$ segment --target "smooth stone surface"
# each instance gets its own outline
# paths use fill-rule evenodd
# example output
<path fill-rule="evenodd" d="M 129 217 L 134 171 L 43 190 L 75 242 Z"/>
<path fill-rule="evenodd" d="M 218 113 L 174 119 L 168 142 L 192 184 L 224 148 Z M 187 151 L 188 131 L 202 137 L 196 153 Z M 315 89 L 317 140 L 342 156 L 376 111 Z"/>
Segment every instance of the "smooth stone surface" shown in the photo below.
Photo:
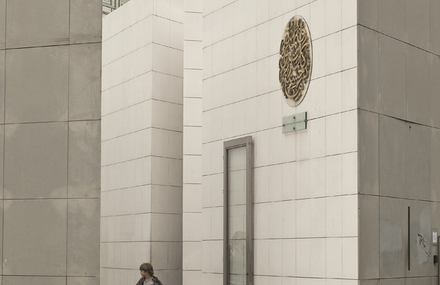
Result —
<path fill-rule="evenodd" d="M 407 210 L 408 204 L 402 202 L 402 200 L 393 198 L 381 197 L 380 200 L 380 222 L 379 226 L 380 246 L 379 250 L 380 254 L 380 271 L 379 278 L 386 278 L 401 277 L 405 276 L 407 269 L 407 261 L 406 257 L 407 253 Z"/>
<path fill-rule="evenodd" d="M 51 45 L 56 45 L 69 43 L 69 0 L 43 0 L 37 1 L 17 0 L 7 2 L 6 31 L 6 47 L 9 48 Z"/>
<path fill-rule="evenodd" d="M 25 49 L 11 50 L 6 51 L 6 108 L 6 123 L 42 122 L 53 121 L 66 121 L 68 112 L 68 67 L 69 47 L 64 46 L 60 47 L 52 47 Z"/>
<path fill-rule="evenodd" d="M 151 261 L 154 265 L 155 272 L 161 270 L 182 270 L 182 263 L 180 262 L 182 259 L 182 249 L 181 242 L 151 242 Z M 158 273 L 157 272 L 157 276 L 165 276 Z"/>
<path fill-rule="evenodd" d="M 182 242 L 182 215 L 170 214 L 160 214 L 152 213 L 151 216 L 151 240 L 155 241 L 172 242 Z"/>
<path fill-rule="evenodd" d="M 5 93 L 5 81 L 6 63 L 5 59 L 6 53 L 6 51 L 2 50 L 0 50 L 0 124 L 4 124 L 4 107 L 5 99 L 4 101 Z"/>
<path fill-rule="evenodd" d="M 379 74 L 379 34 L 376 32 L 358 25 L 358 100 L 358 106 L 363 109 L 377 112 L 378 108 Z"/>
<path fill-rule="evenodd" d="M 431 97 L 431 78 L 430 74 L 431 70 L 431 56 L 430 54 L 415 47 L 408 46 L 406 50 L 406 75 L 405 79 L 406 89 L 406 101 L 407 119 L 413 122 L 421 123 L 427 125 L 431 125 L 433 115 L 430 111 Z"/>
<path fill-rule="evenodd" d="M 382 1 L 378 0 L 379 22 L 379 31 L 387 35 L 398 39 L 404 41 L 406 38 L 405 23 L 405 4 L 400 0 L 392 0 Z"/>
<path fill-rule="evenodd" d="M 3 208 L 4 210 L 3 203 L 1 203 L 0 206 L 0 220 L 1 218 L 0 225 L 1 226 L 0 233 L 0 242 L 2 245 L 0 248 L 0 254 L 3 254 L 3 244 L 4 237 L 3 232 L 4 234 L 3 225 L 3 219 L 4 213 Z M 3 266 L 1 266 L 0 269 L 0 274 L 3 274 Z M 0 285 L 2 284 L 0 280 Z"/>
<path fill-rule="evenodd" d="M 100 221 L 100 203 L 99 199 L 83 199 L 79 200 L 73 199 L 68 199 L 68 222 L 67 251 L 67 276 L 98 276 L 100 264 L 99 261 L 100 237 L 99 233 Z M 71 283 L 74 284 L 90 284 L 88 283 Z"/>
<path fill-rule="evenodd" d="M 379 35 L 379 67 L 378 71 L 379 81 L 379 113 L 384 114 L 399 118 L 405 118 L 405 85 L 406 77 L 405 73 L 406 69 L 405 58 L 405 52 L 407 48 L 406 44 L 384 35 Z"/>
<path fill-rule="evenodd" d="M 358 113 L 358 175 L 358 192 L 364 194 L 379 194 L 379 122 L 379 118 L 377 114 L 361 110 L 359 110 Z"/>
<path fill-rule="evenodd" d="M 6 275 L 19 275 L 24 274 L 31 275 L 58 276 L 66 275 L 67 205 L 67 200 L 48 200 L 8 200 L 4 202 L 4 209 L 3 272 Z M 39 283 L 42 284 L 51 284 L 49 283 Z"/>
<path fill-rule="evenodd" d="M 431 125 L 435 127 L 440 128 L 440 112 L 437 111 L 440 110 L 440 56 L 432 55 L 431 58 L 431 70 L 430 74 L 431 78 L 430 83 L 431 81 L 431 117 L 432 121 Z M 440 26 L 440 21 L 439 24 Z"/>
<path fill-rule="evenodd" d="M 79 45 L 74 45 L 70 46 L 69 71 L 69 120 L 100 119 L 101 117 L 101 44 L 83 44 Z"/>
<path fill-rule="evenodd" d="M 430 169 L 430 185 L 431 201 L 440 201 L 440 187 L 437 186 L 440 185 L 440 175 L 438 175 L 440 172 L 440 129 L 431 129 L 432 132 L 431 137 L 431 147 L 432 145 L 430 164 L 431 162 Z"/>
<path fill-rule="evenodd" d="M 417 278 L 409 278 L 405 280 L 405 285 L 437 285 L 438 283 L 438 278 L 436 277 L 421 277 Z"/>
<path fill-rule="evenodd" d="M 359 278 L 364 279 L 369 279 L 378 278 L 379 274 L 379 251 L 380 247 L 379 232 L 379 197 L 377 196 L 359 195 L 359 269 Z"/>
<path fill-rule="evenodd" d="M 100 176 L 101 172 L 100 161 L 100 146 L 101 148 L 100 139 L 101 132 L 100 125 L 100 121 L 83 121 L 81 122 L 69 122 L 69 132 L 68 177 L 68 197 L 73 198 L 91 198 L 100 197 Z"/>
<path fill-rule="evenodd" d="M 359 24 L 361 24 L 374 30 L 378 30 L 379 21 L 378 0 L 358 0 L 357 3 L 358 7 L 357 12 L 358 10 L 358 20 Z"/>
<path fill-rule="evenodd" d="M 431 197 L 431 159 L 440 159 L 440 157 L 432 157 L 431 132 L 432 134 L 431 128 L 424 126 L 414 124 L 410 124 L 411 129 L 408 126 L 408 132 L 405 141 L 407 145 L 405 157 L 405 175 L 407 191 L 408 191 L 406 197 L 421 200 L 429 200 Z M 435 186 L 439 187 L 440 183 Z"/>
<path fill-rule="evenodd" d="M 3 199 L 4 195 L 4 189 L 3 191 L 4 181 L 4 143 L 5 131 L 5 127 L 4 125 L 0 125 L 0 199 Z"/>
<path fill-rule="evenodd" d="M 102 42 L 101 30 L 102 32 L 102 14 L 101 10 L 102 5 L 102 1 L 98 0 L 70 0 L 70 43 L 77 43 L 98 42 Z"/>
<path fill-rule="evenodd" d="M 432 215 L 435 213 L 433 210 L 435 203 L 423 201 L 416 201 L 412 200 L 402 204 L 406 207 L 410 206 L 410 260 L 411 270 L 406 272 L 406 277 L 434 276 L 438 274 L 437 265 L 434 265 L 433 260 L 433 255 L 437 254 L 437 246 L 432 246 L 432 235 L 431 231 L 433 227 L 433 221 L 437 217 Z M 408 224 L 406 220 L 405 224 L 406 228 Z M 407 234 L 407 227 L 405 230 L 405 234 Z"/>
<path fill-rule="evenodd" d="M 156 213 L 160 213 L 181 214 L 182 212 L 182 187 L 174 187 L 158 185 L 153 185 L 151 192 L 151 200 L 154 201 L 151 206 L 152 208 L 152 212 Z M 192 199 L 197 200 L 194 196 Z"/>
<path fill-rule="evenodd" d="M 430 19 L 429 15 L 430 3 L 433 0 L 406 0 L 406 9 L 405 7 L 406 17 L 405 16 L 406 24 L 405 29 L 406 37 L 406 41 L 411 44 L 415 46 L 424 50 L 429 50 L 430 40 Z M 399 5 L 403 6 L 402 4 Z"/>
<path fill-rule="evenodd" d="M 379 285 L 379 280 L 359 280 L 359 285 Z"/>
<path fill-rule="evenodd" d="M 7 125 L 5 128 L 5 161 L 4 176 L 5 198 L 67 198 L 67 123 L 45 123 L 42 124 Z"/>
<path fill-rule="evenodd" d="M 0 0 L 0 50 L 5 49 L 5 35 L 6 17 L 6 0 Z"/>
<path fill-rule="evenodd" d="M 99 285 L 100 283 L 100 278 L 98 277 L 67 277 L 67 285 Z"/>
<path fill-rule="evenodd" d="M 2 285 L 12 285 L 23 284 L 44 285 L 66 285 L 66 277 L 53 277 L 31 276 L 33 277 L 25 276 L 3 276 L 3 280 Z"/>
<path fill-rule="evenodd" d="M 430 51 L 440 56 L 440 37 L 438 36 L 440 33 L 440 1 L 436 0 L 431 0 L 430 3 L 429 15 L 430 23 Z"/>
<path fill-rule="evenodd" d="M 396 119 L 384 116 L 379 116 L 379 164 L 380 174 L 379 179 L 380 191 L 380 195 L 396 197 L 406 197 L 408 188 L 406 182 L 406 168 L 405 163 L 407 162 L 406 155 L 406 139 L 408 138 L 409 124 Z"/>

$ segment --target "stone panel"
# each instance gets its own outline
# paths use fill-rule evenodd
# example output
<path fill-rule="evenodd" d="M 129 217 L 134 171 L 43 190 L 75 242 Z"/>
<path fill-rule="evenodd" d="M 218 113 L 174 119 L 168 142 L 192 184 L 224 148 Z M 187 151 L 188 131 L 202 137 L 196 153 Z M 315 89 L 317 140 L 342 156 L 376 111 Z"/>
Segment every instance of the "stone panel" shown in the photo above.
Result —
<path fill-rule="evenodd" d="M 432 120 L 431 125 L 437 128 L 440 128 L 440 112 L 437 111 L 440 110 L 440 82 L 439 78 L 440 70 L 440 56 L 432 55 L 431 58 L 431 73 L 430 71 L 431 79 L 430 78 L 431 86 L 431 92 L 430 90 L 431 98 L 431 112 Z M 439 24 L 440 27 L 440 21 Z"/>
<path fill-rule="evenodd" d="M 407 193 L 407 188 L 405 176 L 406 166 L 405 167 L 406 157 L 406 141 L 408 134 L 409 128 L 408 124 L 402 121 L 384 116 L 380 116 L 379 119 L 379 163 L 380 175 L 379 179 L 380 191 L 380 195 L 398 197 L 406 197 Z"/>
<path fill-rule="evenodd" d="M 405 284 L 405 279 L 401 278 L 399 279 L 380 279 L 378 284 L 381 285 L 400 285 Z"/>
<path fill-rule="evenodd" d="M 401 204 L 406 208 L 410 205 L 410 237 L 409 241 L 410 245 L 410 269 L 406 273 L 406 277 L 435 276 L 437 274 L 437 265 L 433 263 L 433 255 L 437 254 L 437 246 L 433 247 L 431 243 L 432 239 L 431 234 L 432 227 L 434 229 L 433 222 L 437 216 L 432 216 L 435 203 L 423 201 L 417 201 L 413 200 L 411 201 L 405 201 Z M 407 221 L 404 232 L 407 234 Z M 407 267 L 407 259 L 406 257 L 405 270 Z M 413 283 L 417 285 L 421 283 Z"/>
<path fill-rule="evenodd" d="M 421 125 L 413 124 L 407 124 L 408 131 L 404 141 L 406 142 L 405 160 L 404 164 L 405 168 L 405 175 L 407 191 L 408 191 L 406 197 L 421 200 L 429 200 L 431 197 L 431 163 L 432 155 L 431 136 L 432 132 L 430 128 Z M 403 144 L 401 141 L 399 144 Z"/>
<path fill-rule="evenodd" d="M 4 107 L 5 99 L 4 101 L 5 93 L 5 81 L 6 63 L 5 59 L 6 53 L 6 51 L 2 50 L 0 50 L 0 124 L 4 124 Z"/>
<path fill-rule="evenodd" d="M 5 127 L 4 125 L 0 125 L 0 199 L 3 199 L 4 195 L 4 170 L 4 143 L 5 131 Z M 1 248 L 0 250 L 1 252 Z"/>
<path fill-rule="evenodd" d="M 100 94 L 101 88 L 101 44 L 84 44 L 82 45 L 74 45 L 70 46 L 69 71 L 69 120 L 100 119 L 101 115 L 101 98 Z"/>
<path fill-rule="evenodd" d="M 6 0 L 0 0 L 0 50 L 5 49 L 5 36 L 6 18 Z"/>
<path fill-rule="evenodd" d="M 151 216 L 151 241 L 174 242 L 181 242 L 182 238 L 182 216 L 174 214 L 159 214 L 153 213 Z"/>
<path fill-rule="evenodd" d="M 0 284 L 7 285 L 25 284 L 42 285 L 66 285 L 66 277 L 52 277 L 34 276 L 30 277 L 24 276 L 3 276 L 3 282 L 1 283 Z"/>
<path fill-rule="evenodd" d="M 6 121 L 8 123 L 41 122 L 54 121 L 66 121 L 68 108 L 68 67 L 69 47 L 63 46 L 58 47 L 53 47 L 22 49 L 9 50 L 6 52 Z M 13 1 L 13 3 L 22 1 Z"/>
<path fill-rule="evenodd" d="M 432 139 L 431 134 L 431 130 L 427 127 L 402 121 L 387 117 L 381 115 L 379 124 L 380 134 L 379 140 L 380 158 L 379 166 L 380 172 L 380 195 L 405 198 L 421 199 L 425 200 L 431 198 L 431 158 L 432 154 L 431 143 Z"/>
<path fill-rule="evenodd" d="M 405 9 L 406 15 L 405 19 L 406 23 L 405 30 L 406 28 L 406 40 L 407 42 L 424 50 L 429 50 L 430 38 L 430 30 L 429 26 L 430 22 L 429 16 L 430 0 L 406 0 L 406 5 Z M 399 4 L 402 6 L 404 4 Z"/>
<path fill-rule="evenodd" d="M 68 180 L 68 197 L 81 198 L 96 198 L 100 196 L 100 176 L 101 172 L 100 165 L 100 134 L 101 134 L 99 121 L 84 121 L 80 122 L 69 122 L 69 129 Z"/>
<path fill-rule="evenodd" d="M 379 280 L 377 279 L 375 280 L 359 280 L 359 285 L 379 285 Z"/>
<path fill-rule="evenodd" d="M 5 198 L 67 198 L 67 123 L 59 123 L 8 125 L 5 128 L 5 163 L 4 176 Z"/>
<path fill-rule="evenodd" d="M 379 69 L 379 34 L 376 32 L 360 26 L 358 28 L 358 101 L 358 106 L 363 109 L 377 112 L 378 108 L 378 93 L 379 75 L 378 77 Z"/>
<path fill-rule="evenodd" d="M 436 0 L 431 0 L 430 3 L 429 15 L 430 23 L 430 51 L 438 55 L 440 55 L 440 37 L 438 36 L 440 33 L 440 1 Z"/>
<path fill-rule="evenodd" d="M 379 118 L 377 114 L 359 110 L 358 113 L 358 191 L 363 194 L 379 194 Z"/>
<path fill-rule="evenodd" d="M 102 14 L 101 10 L 102 5 L 102 1 L 98 0 L 70 0 L 70 43 L 80 43 L 101 42 L 102 40 L 101 32 L 102 20 Z"/>
<path fill-rule="evenodd" d="M 67 285 L 99 285 L 100 283 L 100 278 L 98 277 L 67 277 Z M 107 283 L 102 283 L 105 284 L 109 284 Z"/>
<path fill-rule="evenodd" d="M 405 61 L 405 51 L 407 48 L 406 44 L 385 35 L 379 35 L 379 67 L 378 71 L 379 81 L 379 104 L 378 108 L 380 113 L 403 119 L 405 115 L 405 72 L 406 68 Z"/>
<path fill-rule="evenodd" d="M 359 0 L 357 1 L 358 7 L 358 20 L 359 24 L 363 25 L 370 28 L 374 30 L 377 30 L 379 25 L 379 12 L 378 10 L 379 0 Z"/>
<path fill-rule="evenodd" d="M 398 39 L 403 41 L 406 39 L 405 12 L 405 7 L 404 3 L 400 0 L 392 0 L 382 1 L 378 0 L 379 22 L 379 31 L 387 35 Z"/>
<path fill-rule="evenodd" d="M 379 250 L 380 254 L 380 278 L 393 278 L 405 276 L 407 269 L 407 226 L 408 222 L 407 217 L 407 209 L 409 204 L 400 199 L 393 198 L 381 197 L 379 202 L 380 204 L 379 212 L 380 210 L 379 235 L 380 240 L 379 242 L 380 246 Z"/>
<path fill-rule="evenodd" d="M 67 200 L 59 199 L 55 200 L 8 200 L 4 202 L 4 207 L 3 274 L 8 275 L 19 275 L 61 276 L 66 275 Z M 7 284 L 20 284 L 21 282 Z M 65 276 L 63 283 L 58 284 L 65 284 Z M 37 284 L 34 281 L 29 283 Z M 43 284 L 52 284 L 50 283 L 40 283 Z"/>
<path fill-rule="evenodd" d="M 155 213 L 182 214 L 182 187 L 174 187 L 158 185 L 153 185 L 151 192 L 151 200 L 154 201 L 151 205 L 151 211 Z M 192 197 L 193 199 L 197 199 L 196 197 Z"/>
<path fill-rule="evenodd" d="M 437 174 L 440 173 L 440 130 L 432 128 L 431 131 L 432 132 L 431 139 L 431 148 L 432 146 L 430 164 L 431 162 L 430 175 L 430 185 L 431 201 L 440 201 L 440 175 Z"/>
<path fill-rule="evenodd" d="M 99 260 L 99 246 L 100 238 L 98 229 L 100 226 L 100 201 L 97 199 L 83 199 L 79 200 L 73 199 L 68 201 L 68 218 L 67 257 L 67 276 L 98 276 L 100 263 Z M 91 278 L 81 278 L 69 284 L 94 284 Z M 79 282 L 83 279 L 84 283 Z"/>
<path fill-rule="evenodd" d="M 17 0 L 7 2 L 6 43 L 7 48 L 38 46 L 66 44 L 69 43 L 69 0 L 43 0 L 39 1 Z"/>
<path fill-rule="evenodd" d="M 380 247 L 379 232 L 379 197 L 375 196 L 360 195 L 359 198 L 359 268 L 359 278 L 366 279 L 378 278 L 379 274 L 379 251 Z"/>
<path fill-rule="evenodd" d="M 434 285 L 438 284 L 438 278 L 432 277 L 421 277 L 417 278 L 409 278 L 405 279 L 405 285 Z"/>
<path fill-rule="evenodd" d="M 425 125 L 432 125 L 432 116 L 439 113 L 431 114 L 430 110 L 431 98 L 431 78 L 430 74 L 431 70 L 431 54 L 412 46 L 408 46 L 406 50 L 406 75 L 405 79 L 406 85 L 406 102 L 407 120 L 414 122 L 421 123 Z"/>

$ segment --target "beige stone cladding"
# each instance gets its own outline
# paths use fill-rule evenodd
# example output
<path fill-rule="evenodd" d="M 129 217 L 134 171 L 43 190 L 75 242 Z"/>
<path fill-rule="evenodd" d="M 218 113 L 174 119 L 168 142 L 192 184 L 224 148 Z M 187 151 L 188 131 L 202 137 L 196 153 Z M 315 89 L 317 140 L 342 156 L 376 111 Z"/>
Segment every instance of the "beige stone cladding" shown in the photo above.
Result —
<path fill-rule="evenodd" d="M 184 0 L 184 89 L 183 124 L 183 237 L 183 258 L 182 262 L 183 272 L 183 284 L 188 285 L 196 283 L 203 283 L 202 274 L 202 243 L 201 226 L 203 217 L 202 212 L 202 171 L 202 113 L 203 95 L 202 82 L 203 72 L 202 67 L 203 15 L 202 11 L 203 5 L 202 0 Z"/>
<path fill-rule="evenodd" d="M 420 284 L 431 284 L 431 278 L 437 276 L 437 266 L 433 264 L 432 256 L 437 254 L 437 246 L 432 245 L 431 230 L 439 227 L 439 157 L 440 153 L 439 136 L 440 118 L 438 110 L 440 103 L 440 42 L 438 37 L 440 29 L 440 2 L 435 0 L 379 1 L 370 1 L 358 0 L 359 86 L 358 90 L 359 166 L 360 219 L 359 224 L 359 270 L 360 280 L 377 279 L 382 284 L 401 284 L 409 281 Z"/>
<path fill-rule="evenodd" d="M 273 283 L 290 284 L 358 284 L 358 207 L 357 174 L 358 152 L 357 127 L 357 2 L 349 0 L 299 0 L 295 1 L 242 0 L 238 1 L 203 1 L 203 89 L 202 210 L 203 216 L 202 239 L 202 263 L 203 283 L 222 284 L 223 224 L 222 167 L 223 141 L 251 135 L 254 145 L 254 264 L 255 284 Z M 309 27 L 312 40 L 313 65 L 309 91 L 300 105 L 291 108 L 285 101 L 278 78 L 279 49 L 285 26 L 294 15 L 303 16 Z M 307 130 L 286 134 L 282 134 L 282 117 L 307 112 L 308 120 Z"/>
<path fill-rule="evenodd" d="M 135 284 L 140 277 L 138 268 L 142 262 L 152 262 L 155 273 L 164 284 L 182 284 L 182 178 L 183 62 L 183 2 L 172 0 L 132 0 L 103 18 L 102 140 L 101 274 L 101 284 L 111 285 L 124 284 Z"/>
<path fill-rule="evenodd" d="M 46 0 L 40 1 L 0 0 L 0 183 L 1 247 L 2 265 L 0 269 L 0 284 L 14 284 L 23 283 L 67 285 L 86 284 L 99 285 L 100 140 L 101 40 L 101 0 Z"/>

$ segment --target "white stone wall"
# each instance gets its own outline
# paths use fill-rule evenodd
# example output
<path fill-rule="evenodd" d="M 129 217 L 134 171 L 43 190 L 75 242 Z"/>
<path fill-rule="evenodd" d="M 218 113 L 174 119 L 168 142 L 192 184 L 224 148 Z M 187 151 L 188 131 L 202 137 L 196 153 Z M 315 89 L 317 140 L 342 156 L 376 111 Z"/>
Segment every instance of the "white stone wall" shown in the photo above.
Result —
<path fill-rule="evenodd" d="M 184 0 L 184 78 L 183 145 L 183 284 L 189 285 L 203 282 L 201 277 L 202 257 L 202 237 L 201 233 L 202 215 L 202 209 L 201 205 L 202 195 L 202 131 L 202 79 L 203 75 L 202 64 L 202 49 L 203 27 L 202 0 Z"/>
<path fill-rule="evenodd" d="M 101 219 L 101 284 L 135 284 L 140 277 L 138 268 L 142 262 L 152 262 L 156 274 L 166 284 L 181 283 L 182 251 L 182 130 L 183 22 L 182 1 L 174 0 L 132 0 L 103 19 L 103 45 L 102 120 L 103 124 L 102 139 L 102 196 Z"/>
<path fill-rule="evenodd" d="M 203 87 L 202 214 L 202 264 L 203 282 L 207 284 L 222 284 L 223 204 L 223 141 L 251 134 L 254 142 L 254 216 L 255 284 L 271 283 L 300 284 L 357 284 L 358 274 L 357 171 L 357 11 L 356 0 L 276 1 L 264 0 L 212 1 L 208 0 L 203 2 Z M 278 80 L 279 45 L 285 26 L 294 15 L 301 15 L 309 25 L 313 42 L 313 64 L 312 79 L 307 96 L 298 107 L 292 108 L 285 103 Z M 282 135 L 282 117 L 308 111 L 308 130 Z"/>

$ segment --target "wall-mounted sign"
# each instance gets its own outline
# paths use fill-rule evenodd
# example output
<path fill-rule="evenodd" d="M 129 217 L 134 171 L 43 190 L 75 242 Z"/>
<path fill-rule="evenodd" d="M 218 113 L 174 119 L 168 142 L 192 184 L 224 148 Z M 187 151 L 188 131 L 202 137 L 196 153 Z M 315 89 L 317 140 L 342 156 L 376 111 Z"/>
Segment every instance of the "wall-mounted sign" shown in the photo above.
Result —
<path fill-rule="evenodd" d="M 294 16 L 288 23 L 284 32 L 280 47 L 279 72 L 279 80 L 285 97 L 288 104 L 293 107 L 301 103 L 305 96 L 310 82 L 312 67 L 312 51 L 310 31 L 304 19 L 300 16 Z"/>
<path fill-rule="evenodd" d="M 282 133 L 284 134 L 298 131 L 307 129 L 307 112 L 302 113 L 283 117 L 282 122 Z"/>

